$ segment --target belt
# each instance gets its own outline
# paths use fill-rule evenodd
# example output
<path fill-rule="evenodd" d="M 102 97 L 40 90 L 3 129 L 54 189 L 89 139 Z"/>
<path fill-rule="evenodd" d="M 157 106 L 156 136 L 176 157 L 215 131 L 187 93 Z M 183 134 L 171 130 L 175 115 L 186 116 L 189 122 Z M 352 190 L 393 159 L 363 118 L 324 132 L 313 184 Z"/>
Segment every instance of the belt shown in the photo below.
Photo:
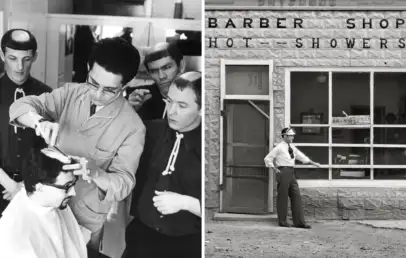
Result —
<path fill-rule="evenodd" d="M 294 169 L 294 167 L 292 166 L 281 166 L 277 167 L 278 169 L 285 168 L 290 168 Z"/>

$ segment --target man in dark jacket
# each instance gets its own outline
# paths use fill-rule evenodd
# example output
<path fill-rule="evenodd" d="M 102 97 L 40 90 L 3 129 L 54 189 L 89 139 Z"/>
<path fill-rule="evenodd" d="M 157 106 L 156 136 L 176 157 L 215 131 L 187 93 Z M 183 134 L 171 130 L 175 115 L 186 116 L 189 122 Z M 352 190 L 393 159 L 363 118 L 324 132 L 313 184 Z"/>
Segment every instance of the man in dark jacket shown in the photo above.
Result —
<path fill-rule="evenodd" d="M 31 67 L 37 57 L 37 42 L 35 36 L 26 30 L 20 29 L 13 29 L 6 32 L 1 39 L 1 50 L 0 57 L 4 63 L 5 73 L 0 79 L 0 183 L 5 189 L 1 189 L 3 193 L 0 198 L 0 215 L 9 202 L 3 199 L 3 194 L 12 195 L 18 189 L 17 182 L 22 181 L 20 173 L 22 161 L 31 147 L 36 147 L 40 148 L 46 144 L 40 137 L 36 137 L 35 132 L 15 127 L 9 125 L 9 106 L 17 99 L 26 95 L 39 95 L 45 92 L 51 92 L 52 89 L 38 80 L 30 76 Z"/>
<path fill-rule="evenodd" d="M 184 71 L 185 66 L 185 62 L 181 53 L 176 44 L 171 44 L 164 42 L 165 43 L 160 43 L 153 47 L 145 56 L 144 65 L 148 73 L 155 83 L 147 88 L 149 89 L 136 89 L 129 97 L 129 102 L 134 108 L 143 120 L 150 120 L 163 118 L 165 115 L 165 104 L 164 100 L 167 96 L 169 89 L 169 87 L 175 78 Z"/>

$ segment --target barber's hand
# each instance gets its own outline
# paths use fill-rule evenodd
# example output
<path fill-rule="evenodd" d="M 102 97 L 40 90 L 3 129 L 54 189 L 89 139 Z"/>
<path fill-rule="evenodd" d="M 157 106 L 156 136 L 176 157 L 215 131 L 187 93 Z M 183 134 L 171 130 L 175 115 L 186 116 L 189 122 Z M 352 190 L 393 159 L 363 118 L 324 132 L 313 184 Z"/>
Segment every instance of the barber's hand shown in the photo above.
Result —
<path fill-rule="evenodd" d="M 277 168 L 275 167 L 274 166 L 273 171 L 278 174 L 282 172 Z"/>
<path fill-rule="evenodd" d="M 83 180 L 87 181 L 89 183 L 91 182 L 93 178 L 97 176 L 97 172 L 99 168 L 96 165 L 94 161 L 89 161 L 83 157 L 71 156 L 70 157 L 79 163 L 66 165 L 63 166 L 63 170 L 74 170 L 74 175 L 82 176 Z"/>
<path fill-rule="evenodd" d="M 3 199 L 10 201 L 15 195 L 19 192 L 23 185 L 22 183 L 18 183 L 13 180 L 13 183 L 8 185 L 8 188 L 6 189 L 2 192 L 3 196 Z"/>
<path fill-rule="evenodd" d="M 48 144 L 52 146 L 54 146 L 56 142 L 57 137 L 59 132 L 59 124 L 57 123 L 53 123 L 48 121 L 44 121 L 40 123 L 35 127 L 35 131 L 37 136 L 41 136 L 45 141 Z"/>
<path fill-rule="evenodd" d="M 130 94 L 128 100 L 131 105 L 136 109 L 134 110 L 139 110 L 144 103 L 152 97 L 152 96 L 149 90 L 147 89 L 136 89 Z"/>
<path fill-rule="evenodd" d="M 153 201 L 154 205 L 160 213 L 164 215 L 173 214 L 178 212 L 184 208 L 185 204 L 185 199 L 183 195 L 176 193 L 168 191 L 161 192 L 157 191 L 155 191 L 156 196 L 154 198 L 153 196 Z"/>

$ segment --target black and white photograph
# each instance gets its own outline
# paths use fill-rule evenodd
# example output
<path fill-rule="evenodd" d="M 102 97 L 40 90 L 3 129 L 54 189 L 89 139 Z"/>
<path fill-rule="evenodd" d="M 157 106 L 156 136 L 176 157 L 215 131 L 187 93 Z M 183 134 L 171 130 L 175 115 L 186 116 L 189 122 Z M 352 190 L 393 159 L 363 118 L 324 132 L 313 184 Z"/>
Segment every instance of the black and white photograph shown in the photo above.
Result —
<path fill-rule="evenodd" d="M 203 3 L 199 0 L 134 0 L 126 1 L 58 0 L 5 0 L 0 3 L 1 60 L 0 71 L 0 225 L 0 258 L 166 258 L 203 258 L 204 197 L 203 170 L 203 88 L 202 13 Z"/>
<path fill-rule="evenodd" d="M 406 104 L 406 65 L 405 60 L 406 36 L 406 1 L 318 0 L 205 0 L 205 92 L 206 98 L 205 129 L 206 175 L 205 257 L 404 257 L 406 221 Z"/>

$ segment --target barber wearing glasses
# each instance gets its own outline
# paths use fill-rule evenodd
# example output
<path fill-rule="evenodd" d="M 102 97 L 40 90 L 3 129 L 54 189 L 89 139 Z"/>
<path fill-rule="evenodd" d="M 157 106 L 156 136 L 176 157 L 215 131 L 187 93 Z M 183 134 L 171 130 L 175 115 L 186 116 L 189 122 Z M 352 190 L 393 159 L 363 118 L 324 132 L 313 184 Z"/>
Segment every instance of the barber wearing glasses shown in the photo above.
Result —
<path fill-rule="evenodd" d="M 295 133 L 292 128 L 287 127 L 282 130 L 281 133 L 283 141 L 278 144 L 264 159 L 266 166 L 271 168 L 276 172 L 277 188 L 277 211 L 279 226 L 284 227 L 290 227 L 286 220 L 288 207 L 288 196 L 291 200 L 292 217 L 294 225 L 294 227 L 310 229 L 312 227 L 305 222 L 304 215 L 299 187 L 295 175 L 294 167 L 296 159 L 305 164 L 311 164 L 320 168 L 320 164 L 312 161 L 292 144 L 294 139 Z"/>
<path fill-rule="evenodd" d="M 140 118 L 122 94 L 126 84 L 136 76 L 140 61 L 140 56 L 138 50 L 127 42 L 119 38 L 106 38 L 96 43 L 90 55 L 89 62 L 89 72 L 86 84 L 69 83 L 51 92 L 36 96 L 27 96 L 16 101 L 10 106 L 10 118 L 11 124 L 35 129 L 37 135 L 41 135 L 49 145 L 55 145 L 65 153 L 71 156 L 81 157 L 78 164 L 68 166 L 63 169 L 74 170 L 76 175 L 82 175 L 76 186 L 76 196 L 72 197 L 69 205 L 79 224 L 92 232 L 91 239 L 89 243 L 90 247 L 111 257 L 120 257 L 125 247 L 125 229 L 129 216 L 129 196 L 135 185 L 135 174 L 144 145 L 145 137 L 145 126 Z M 119 211 L 114 222 L 114 227 L 105 225 L 110 211 Z"/>

